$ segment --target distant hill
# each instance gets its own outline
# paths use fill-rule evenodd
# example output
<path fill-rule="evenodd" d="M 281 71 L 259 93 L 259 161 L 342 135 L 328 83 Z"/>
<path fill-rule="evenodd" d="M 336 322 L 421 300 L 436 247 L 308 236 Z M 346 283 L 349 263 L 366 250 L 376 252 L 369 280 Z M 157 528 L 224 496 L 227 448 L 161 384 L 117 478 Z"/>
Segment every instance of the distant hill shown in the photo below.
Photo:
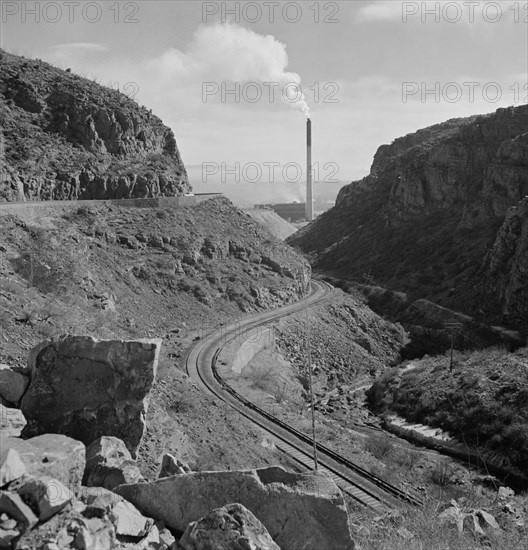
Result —
<path fill-rule="evenodd" d="M 246 209 L 245 212 L 253 219 L 265 227 L 272 235 L 281 240 L 285 240 L 296 232 L 297 228 L 282 218 L 272 210 L 266 210 Z"/>
<path fill-rule="evenodd" d="M 474 316 L 480 320 L 526 329 L 528 311 L 528 105 L 497 110 L 492 114 L 448 121 L 403 137 L 379 148 L 375 156 L 370 175 L 343 188 L 338 195 L 336 206 L 290 238 L 289 242 L 312 255 L 314 269 L 339 277 L 364 281 L 364 274 L 371 283 L 407 292 L 412 299 L 426 298 L 445 306 Z"/>
<path fill-rule="evenodd" d="M 0 201 L 82 199 L 99 199 L 164 196 L 174 196 L 191 190 L 173 132 L 157 117 L 122 93 L 43 62 L 13 55 L 0 50 L 0 125 L 2 129 L 2 145 L 0 149 Z"/>

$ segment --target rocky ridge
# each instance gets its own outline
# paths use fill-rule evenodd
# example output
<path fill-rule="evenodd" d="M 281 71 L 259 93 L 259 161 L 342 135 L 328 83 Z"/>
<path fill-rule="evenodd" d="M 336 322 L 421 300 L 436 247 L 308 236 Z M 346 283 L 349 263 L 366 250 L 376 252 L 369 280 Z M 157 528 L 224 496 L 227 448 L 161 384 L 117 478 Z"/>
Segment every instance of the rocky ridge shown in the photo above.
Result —
<path fill-rule="evenodd" d="M 339 194 L 334 208 L 287 241 L 313 256 L 315 269 L 341 277 L 365 282 L 364 275 L 382 286 L 411 293 L 413 299 L 426 298 L 445 306 L 496 324 L 502 322 L 524 330 L 528 307 L 527 273 L 524 258 L 528 243 L 525 230 L 526 196 L 528 191 L 528 105 L 497 110 L 494 114 L 452 120 L 411 134 L 379 148 L 368 176 L 343 188 Z"/>
<path fill-rule="evenodd" d="M 3 146 L 0 150 L 0 201 L 49 200 L 114 199 L 140 197 L 173 196 L 190 191 L 187 175 L 172 130 L 148 110 L 118 91 L 108 88 L 68 71 L 64 71 L 41 61 L 13 55 L 0 49 L 0 122 Z"/>

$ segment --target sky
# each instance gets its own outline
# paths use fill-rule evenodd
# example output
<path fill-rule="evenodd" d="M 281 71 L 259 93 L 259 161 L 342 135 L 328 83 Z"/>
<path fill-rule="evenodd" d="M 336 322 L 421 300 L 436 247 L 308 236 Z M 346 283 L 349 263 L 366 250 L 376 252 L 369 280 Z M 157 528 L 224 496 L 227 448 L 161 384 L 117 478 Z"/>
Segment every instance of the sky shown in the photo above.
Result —
<path fill-rule="evenodd" d="M 313 122 L 313 154 L 316 197 L 331 201 L 342 185 L 368 174 L 376 148 L 408 133 L 448 119 L 492 112 L 499 108 L 528 102 L 528 1 L 403 1 L 395 0 L 335 1 L 241 1 L 207 2 L 189 0 L 29 2 L 1 0 L 1 47 L 15 54 L 39 58 L 125 92 L 159 116 L 173 130 L 194 190 L 201 192 L 222 192 L 240 205 L 302 199 L 306 172 L 305 119 L 308 114 Z"/>

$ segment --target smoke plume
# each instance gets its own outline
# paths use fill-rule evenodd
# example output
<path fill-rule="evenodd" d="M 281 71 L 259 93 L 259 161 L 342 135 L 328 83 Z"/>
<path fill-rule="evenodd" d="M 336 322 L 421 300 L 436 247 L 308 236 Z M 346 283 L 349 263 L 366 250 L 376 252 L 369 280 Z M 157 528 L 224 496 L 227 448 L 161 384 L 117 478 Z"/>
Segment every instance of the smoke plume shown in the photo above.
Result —
<path fill-rule="evenodd" d="M 278 84 L 277 90 L 281 90 L 283 100 L 297 110 L 301 111 L 307 117 L 311 116 L 309 107 L 301 88 L 301 77 L 296 73 L 287 71 L 288 61 L 286 46 L 271 35 L 262 35 L 237 25 L 229 23 L 201 26 L 196 32 L 188 49 L 183 55 L 183 62 L 204 72 L 202 74 L 213 75 L 218 79 L 238 82 L 258 81 L 264 83 L 268 82 Z"/>

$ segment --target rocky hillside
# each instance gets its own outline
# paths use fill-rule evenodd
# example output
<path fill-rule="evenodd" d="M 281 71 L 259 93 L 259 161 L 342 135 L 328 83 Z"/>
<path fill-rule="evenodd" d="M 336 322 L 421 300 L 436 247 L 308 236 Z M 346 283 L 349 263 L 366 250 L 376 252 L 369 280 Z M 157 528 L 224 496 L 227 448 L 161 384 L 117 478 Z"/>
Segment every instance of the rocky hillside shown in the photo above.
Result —
<path fill-rule="evenodd" d="M 148 110 L 118 91 L 97 84 L 70 72 L 61 70 L 39 60 L 26 59 L 0 50 L 0 125 L 2 129 L 2 146 L 0 150 L 0 201 L 125 198 L 137 197 L 174 196 L 190 190 L 186 173 L 173 132 Z"/>
<path fill-rule="evenodd" d="M 9 354 L 24 355 L 24 350 L 43 337 L 69 332 L 107 336 L 138 336 L 168 334 L 173 337 L 193 330 L 206 330 L 229 318 L 249 312 L 275 307 L 298 299 L 305 291 L 310 275 L 310 269 L 305 260 L 224 198 L 216 198 L 192 207 L 166 208 L 130 208 L 105 205 L 86 206 L 67 203 L 50 205 L 45 203 L 18 207 L 16 214 L 7 214 L 6 207 L 0 209 L 0 293 L 2 341 L 0 359 L 6 360 Z"/>
<path fill-rule="evenodd" d="M 312 255 L 315 269 L 340 277 L 363 281 L 365 273 L 379 285 L 410 293 L 412 299 L 423 298 L 490 322 L 503 322 L 515 328 L 525 328 L 528 311 L 528 208 L 526 196 L 528 192 L 528 106 L 496 110 L 494 114 L 451 120 L 404 137 L 379 148 L 368 176 L 343 188 L 338 195 L 336 206 L 291 238 L 290 242 Z"/>

